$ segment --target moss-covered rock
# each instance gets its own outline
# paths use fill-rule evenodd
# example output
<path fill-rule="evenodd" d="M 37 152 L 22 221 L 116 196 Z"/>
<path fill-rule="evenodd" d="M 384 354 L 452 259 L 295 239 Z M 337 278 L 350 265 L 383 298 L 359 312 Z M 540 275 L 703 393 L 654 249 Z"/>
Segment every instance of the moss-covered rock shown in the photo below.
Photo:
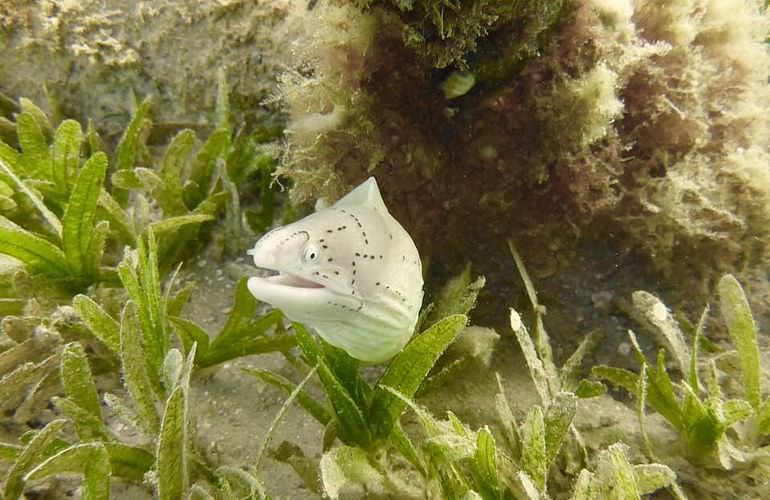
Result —
<path fill-rule="evenodd" d="M 353 0 L 353 4 L 365 10 L 376 8 L 394 15 L 400 21 L 403 44 L 412 49 L 423 63 L 434 68 L 458 67 L 462 69 L 470 68 L 485 81 L 496 81 L 507 76 L 518 63 L 536 54 L 540 41 L 545 33 L 556 21 L 562 12 L 564 0 L 518 0 L 514 1 L 484 0 L 457 1 L 453 0 Z"/>
<path fill-rule="evenodd" d="M 521 2 L 445 2 L 362 2 L 337 1 L 319 2 L 295 58 L 296 71 L 284 80 L 281 90 L 290 113 L 288 152 L 281 172 L 295 179 L 294 199 L 306 202 L 320 195 L 334 199 L 368 175 L 376 175 L 388 204 L 428 255 L 445 251 L 479 252 L 466 242 L 516 235 L 528 259 L 544 247 L 570 248 L 576 236 L 591 235 L 645 254 L 656 269 L 692 291 L 703 291 L 714 276 L 765 259 L 770 238 L 769 104 L 766 20 L 761 3 L 732 0 L 680 0 L 663 5 L 641 0 L 570 0 L 554 12 Z M 464 71 L 476 77 L 476 84 L 459 95 L 444 93 L 451 71 Z M 519 43 L 522 34 L 513 27 L 538 25 L 527 46 L 536 48 L 512 53 L 497 49 Z M 417 44 L 408 35 L 417 25 L 425 40 Z M 490 65 L 507 69 L 488 79 L 484 72 Z"/>

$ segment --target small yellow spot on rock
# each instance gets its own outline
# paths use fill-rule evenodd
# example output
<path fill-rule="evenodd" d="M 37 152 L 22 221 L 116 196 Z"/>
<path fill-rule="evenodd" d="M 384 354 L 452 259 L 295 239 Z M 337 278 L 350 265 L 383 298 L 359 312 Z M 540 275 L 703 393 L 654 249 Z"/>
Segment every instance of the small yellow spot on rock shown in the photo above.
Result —
<path fill-rule="evenodd" d="M 519 331 L 522 327 L 522 322 L 519 314 L 512 308 L 510 310 L 510 323 L 511 327 L 514 332 Z"/>
<path fill-rule="evenodd" d="M 443 87 L 445 98 L 449 100 L 465 95 L 473 88 L 476 82 L 475 75 L 468 72 L 462 72 L 454 71 L 443 83 Z"/>
<path fill-rule="evenodd" d="M 493 145 L 487 145 L 481 148 L 481 156 L 485 159 L 491 160 L 492 159 L 496 159 L 498 156 L 498 151 Z"/>

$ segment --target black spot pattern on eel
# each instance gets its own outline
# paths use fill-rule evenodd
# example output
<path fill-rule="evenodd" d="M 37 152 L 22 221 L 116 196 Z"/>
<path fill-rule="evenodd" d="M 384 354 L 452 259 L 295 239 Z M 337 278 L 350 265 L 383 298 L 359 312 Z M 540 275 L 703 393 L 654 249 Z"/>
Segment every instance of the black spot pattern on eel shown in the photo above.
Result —
<path fill-rule="evenodd" d="M 361 232 L 365 245 L 369 244 L 367 236 L 362 224 L 361 223 L 359 218 L 355 214 L 348 212 L 343 209 L 339 209 L 340 212 L 352 218 Z"/>
<path fill-rule="evenodd" d="M 353 312 L 358 312 L 362 309 L 363 305 L 363 303 L 362 303 L 356 308 L 355 309 L 348 306 L 344 304 L 336 303 L 338 302 L 327 301 L 327 304 L 333 306 L 338 307 L 346 311 Z"/>
<path fill-rule="evenodd" d="M 280 241 L 279 246 L 282 246 L 295 237 L 300 234 L 304 234 L 308 235 L 306 231 L 296 231 Z M 272 230 L 275 231 L 276 229 Z"/>

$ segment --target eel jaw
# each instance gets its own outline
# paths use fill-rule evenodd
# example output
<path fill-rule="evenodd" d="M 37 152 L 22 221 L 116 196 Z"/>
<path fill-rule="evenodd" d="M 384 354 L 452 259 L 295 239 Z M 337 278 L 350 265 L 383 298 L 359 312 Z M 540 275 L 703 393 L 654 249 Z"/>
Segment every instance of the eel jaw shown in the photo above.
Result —
<path fill-rule="evenodd" d="M 256 278 L 274 285 L 278 285 L 293 288 L 312 289 L 325 288 L 325 285 L 284 271 L 275 271 L 277 274 L 262 278 Z"/>
<path fill-rule="evenodd" d="M 266 283 L 294 288 L 324 288 L 325 286 L 317 281 L 291 273 L 280 269 L 275 265 L 274 260 L 258 250 L 259 242 L 255 248 L 250 249 L 245 252 L 254 259 L 254 263 L 257 268 L 273 273 L 272 275 L 253 279 Z M 265 240 L 264 236 L 260 241 Z"/>
<path fill-rule="evenodd" d="M 317 283 L 289 274 L 282 273 L 277 275 L 266 277 L 253 277 L 248 279 L 247 286 L 252 295 L 257 299 L 283 310 L 290 318 L 299 320 L 299 317 L 293 318 L 290 312 L 299 309 L 305 310 L 324 301 L 329 292 L 327 288 Z"/>

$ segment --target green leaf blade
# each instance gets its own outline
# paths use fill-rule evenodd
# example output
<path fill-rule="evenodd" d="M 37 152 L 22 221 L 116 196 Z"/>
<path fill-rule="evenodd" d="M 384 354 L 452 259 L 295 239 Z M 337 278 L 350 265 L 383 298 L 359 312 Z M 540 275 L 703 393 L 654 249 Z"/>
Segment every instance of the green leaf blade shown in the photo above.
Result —
<path fill-rule="evenodd" d="M 326 363 L 323 357 L 319 357 L 317 362 L 319 375 L 334 409 L 336 417 L 340 424 L 340 430 L 343 437 L 346 441 L 351 441 L 360 446 L 366 448 L 371 444 L 372 438 L 368 423 L 365 417 L 365 409 L 360 407 L 345 387 Z"/>
<path fill-rule="evenodd" d="M 16 460 L 21 454 L 23 450 L 23 447 L 7 443 L 0 443 L 0 460 L 12 462 Z"/>
<path fill-rule="evenodd" d="M 112 437 L 105 427 L 103 420 L 77 404 L 68 398 L 55 397 L 50 400 L 56 412 L 61 415 L 66 417 L 73 422 L 78 439 L 82 442 L 98 441 L 110 441 Z"/>
<path fill-rule="evenodd" d="M 166 329 L 166 314 L 160 279 L 160 272 L 158 262 L 158 247 L 155 233 L 150 229 L 147 233 L 144 245 L 141 240 L 137 248 L 138 254 L 138 265 L 137 269 L 145 298 L 146 312 L 149 318 L 151 330 L 143 331 L 144 340 L 154 347 L 154 353 L 157 358 L 154 362 L 158 373 L 168 350 L 168 341 Z"/>
<path fill-rule="evenodd" d="M 230 143 L 230 131 L 221 128 L 214 131 L 208 138 L 197 154 L 188 178 L 196 186 L 195 190 L 185 192 L 185 200 L 188 207 L 193 208 L 197 207 L 211 192 L 216 178 L 217 161 L 225 156 Z"/>
<path fill-rule="evenodd" d="M 554 461 L 568 432 L 576 412 L 577 404 L 577 398 L 574 394 L 566 392 L 561 392 L 555 396 L 552 402 L 548 407 L 544 416 L 546 453 L 546 460 L 549 465 Z"/>
<path fill-rule="evenodd" d="M 63 232 L 62 237 L 62 244 L 70 269 L 74 275 L 81 275 L 88 264 L 87 260 L 96 218 L 96 206 L 105 178 L 107 167 L 107 156 L 103 153 L 97 153 L 85 163 L 77 177 L 70 196 L 62 221 Z"/>
<path fill-rule="evenodd" d="M 728 274 L 720 279 L 718 286 L 722 314 L 732 340 L 735 345 L 739 355 L 741 370 L 742 380 L 747 399 L 754 409 L 759 410 L 761 400 L 759 350 L 757 340 L 757 330 L 748 301 L 740 284 L 732 275 Z"/>
<path fill-rule="evenodd" d="M 99 419 L 102 419 L 101 407 L 96 386 L 89 366 L 84 348 L 79 342 L 73 342 L 65 345 L 61 358 L 61 378 L 65 393 L 70 400 Z"/>
<path fill-rule="evenodd" d="M 22 97 L 19 100 L 19 107 L 22 113 L 28 113 L 33 117 L 46 141 L 52 137 L 52 127 L 50 121 L 43 110 L 28 98 Z"/>
<path fill-rule="evenodd" d="M 591 372 L 593 376 L 610 382 L 614 387 L 623 389 L 632 394 L 637 395 L 638 390 L 637 386 L 638 378 L 636 374 L 630 370 L 604 365 L 599 365 L 591 368 Z"/>
<path fill-rule="evenodd" d="M 102 268 L 100 265 L 102 258 L 109 231 L 109 223 L 105 221 L 100 221 L 93 229 L 89 243 L 83 256 L 83 276 L 87 277 L 88 281 L 95 281 L 105 279 L 102 275 Z"/>
<path fill-rule="evenodd" d="M 376 437 L 385 438 L 391 431 L 394 424 L 406 407 L 405 403 L 384 388 L 391 387 L 408 398 L 412 398 L 432 367 L 444 351 L 466 325 L 468 318 L 464 315 L 452 315 L 441 320 L 413 339 L 391 362 L 375 387 L 369 411 L 369 416 Z"/>
<path fill-rule="evenodd" d="M 594 330 L 585 336 L 578 347 L 562 366 L 559 372 L 560 385 L 563 390 L 571 391 L 575 392 L 578 387 L 584 380 L 579 380 L 580 367 L 583 358 L 597 346 L 602 338 L 602 332 L 598 330 Z"/>
<path fill-rule="evenodd" d="M 5 500 L 16 500 L 21 495 L 24 485 L 24 476 L 38 464 L 44 461 L 47 457 L 47 452 L 54 441 L 57 435 L 66 423 L 64 419 L 59 419 L 50 422 L 39 432 L 34 436 L 21 453 L 9 471 L 5 479 L 4 496 Z"/>
<path fill-rule="evenodd" d="M 120 352 L 120 325 L 98 304 L 86 295 L 78 294 L 73 298 L 73 305 L 81 318 L 86 325 L 97 338 L 117 356 Z"/>
<path fill-rule="evenodd" d="M 479 430 L 477 437 L 475 454 L 473 460 L 475 470 L 483 487 L 479 490 L 490 492 L 489 497 L 496 498 L 499 496 L 500 486 L 497 470 L 496 457 L 496 448 L 495 441 L 488 427 L 486 426 Z"/>
<path fill-rule="evenodd" d="M 16 227 L 0 225 L 0 253 L 9 255 L 22 261 L 31 273 L 45 275 L 57 279 L 68 279 L 70 275 L 66 257 L 63 251 L 51 243 L 23 229 Z"/>
<path fill-rule="evenodd" d="M 175 500 L 183 497 L 187 482 L 186 454 L 184 450 L 186 445 L 185 440 L 185 407 L 184 392 L 182 386 L 177 386 L 172 392 L 167 401 L 160 429 L 158 448 L 156 454 L 157 458 L 158 480 L 157 487 L 158 497 L 162 500 Z"/>
<path fill-rule="evenodd" d="M 545 493 L 548 464 L 546 442 L 546 436 L 543 412 L 539 406 L 535 406 L 529 412 L 523 425 L 522 434 L 522 444 L 521 467 L 533 481 L 541 493 Z"/>
<path fill-rule="evenodd" d="M 750 417 L 754 412 L 752 406 L 747 401 L 739 399 L 729 399 L 731 400 L 724 401 L 723 408 L 724 419 L 723 424 L 725 427 L 729 427 Z"/>
<path fill-rule="evenodd" d="M 581 379 L 575 390 L 575 395 L 581 399 L 586 399 L 595 397 L 607 393 L 607 387 L 601 382 L 584 379 Z"/>
<path fill-rule="evenodd" d="M 647 375 L 648 401 L 651 407 L 665 418 L 675 427 L 681 431 L 686 429 L 688 415 L 683 412 L 682 406 L 675 393 L 673 383 L 668 373 L 665 368 L 665 361 L 664 350 L 660 349 L 659 353 L 657 369 L 653 365 L 648 365 Z"/>
<path fill-rule="evenodd" d="M 165 316 L 165 303 L 162 297 L 157 259 L 157 247 L 153 231 L 148 231 L 145 237 L 140 238 L 137 243 L 136 258 L 128 254 L 117 268 L 120 279 L 129 295 L 135 304 L 149 369 L 149 373 L 153 380 L 159 380 L 162 365 L 167 349 L 168 342 Z"/>
<path fill-rule="evenodd" d="M 82 499 L 87 500 L 108 500 L 110 491 L 110 479 L 111 473 L 108 453 L 101 441 L 74 445 L 59 452 L 42 463 L 34 469 L 25 478 L 29 480 L 34 480 L 54 475 L 71 474 L 83 474 L 83 492 Z"/>
<path fill-rule="evenodd" d="M 579 474 L 574 487 L 571 500 L 592 500 L 599 498 L 600 490 L 599 486 L 597 483 L 595 475 L 587 469 L 582 469 Z"/>
<path fill-rule="evenodd" d="M 628 460 L 628 446 L 622 443 L 617 443 L 612 445 L 606 450 L 600 452 L 597 468 L 597 475 L 599 479 L 601 491 L 600 498 L 635 499 L 640 499 L 640 494 L 635 477 L 634 471 Z"/>
<path fill-rule="evenodd" d="M 151 223 L 149 226 L 157 235 L 164 235 L 176 231 L 185 226 L 199 224 L 209 221 L 214 220 L 214 216 L 207 214 L 189 214 L 187 215 L 183 215 L 168 217 L 162 220 Z"/>
<path fill-rule="evenodd" d="M 116 171 L 118 171 L 133 168 L 143 129 L 147 126 L 147 118 L 151 105 L 151 99 L 148 97 L 138 106 L 118 145 L 114 163 Z"/>
<path fill-rule="evenodd" d="M 671 312 L 660 299 L 650 293 L 642 291 L 637 291 L 632 294 L 633 305 L 656 330 L 664 342 L 664 344 L 675 360 L 680 371 L 684 374 L 688 373 L 691 362 L 691 354 L 683 333 Z"/>
<path fill-rule="evenodd" d="M 104 443 L 110 458 L 110 465 L 113 475 L 135 482 L 142 482 L 146 472 L 150 470 L 155 460 L 154 455 L 148 451 L 143 449 L 125 445 L 121 443 L 113 442 Z"/>
<path fill-rule="evenodd" d="M 208 351 L 209 345 L 209 337 L 207 332 L 193 321 L 173 316 L 170 316 L 169 320 L 177 332 L 186 352 L 189 352 L 192 347 L 193 343 L 197 343 L 196 358 L 196 362 Z"/>
<path fill-rule="evenodd" d="M 30 112 L 22 112 L 17 115 L 16 119 L 18 139 L 22 150 L 21 161 L 21 166 L 23 170 L 23 176 L 39 179 L 48 180 L 52 179 L 51 163 L 51 159 L 49 154 L 47 141 L 38 122 Z"/>
<path fill-rule="evenodd" d="M 107 221 L 117 237 L 123 244 L 128 245 L 132 247 L 136 246 L 136 236 L 132 224 L 129 220 L 127 215 L 120 205 L 106 190 L 102 189 L 98 199 L 98 206 L 101 210 L 100 217 Z"/>
<path fill-rule="evenodd" d="M 124 308 L 121 316 L 120 331 L 120 344 L 121 362 L 126 386 L 131 397 L 135 404 L 140 421 L 150 435 L 155 435 L 158 430 L 160 423 L 155 404 L 155 398 L 143 347 L 141 341 L 141 336 L 136 317 L 136 305 L 130 300 Z"/>
<path fill-rule="evenodd" d="M 236 284 L 233 307 L 224 326 L 213 342 L 213 347 L 231 342 L 240 336 L 243 329 L 252 322 L 258 305 L 257 301 L 249 291 L 247 285 L 248 277 L 243 277 Z M 277 317 L 280 321 L 281 314 L 277 312 L 272 312 L 264 317 Z M 250 330 L 254 327 L 248 327 Z"/>
<path fill-rule="evenodd" d="M 512 307 L 510 310 L 510 324 L 524 356 L 524 358 L 537 391 L 543 404 L 548 404 L 551 399 L 551 383 L 545 366 L 538 352 L 532 337 L 521 319 L 520 315 Z"/>
<path fill-rule="evenodd" d="M 329 368 L 322 350 L 310 335 L 306 328 L 301 323 L 293 323 L 297 343 L 307 362 L 312 366 L 317 366 L 318 373 L 331 404 L 344 442 L 349 443 L 355 443 L 365 447 L 371 443 L 371 433 L 364 414 L 365 410 L 358 405 L 345 386 L 339 380 L 334 372 Z"/>
<path fill-rule="evenodd" d="M 16 176 L 20 175 L 20 160 L 21 156 L 19 152 L 14 148 L 2 141 L 0 141 L 0 161 L 5 164 L 6 168 Z M 0 178 L 8 183 L 7 173 L 4 171 L 0 173 Z"/>
<path fill-rule="evenodd" d="M 760 409 L 757 413 L 757 428 L 759 435 L 764 436 L 770 435 L 770 397 L 768 397 Z"/>
<path fill-rule="evenodd" d="M 44 220 L 50 225 L 57 237 L 62 237 L 62 225 L 57 216 L 48 208 L 40 197 L 27 186 L 17 173 L 20 169 L 18 163 L 14 164 L 13 159 L 4 153 L 5 147 L 0 147 L 0 174 L 5 177 L 5 181 L 18 192 L 23 194 L 32 204 L 38 211 Z M 0 146 L 5 146 L 1 142 Z"/>
<path fill-rule="evenodd" d="M 0 380 L 0 410 L 8 409 L 10 403 L 32 397 L 34 392 L 49 374 L 58 368 L 60 356 L 58 352 L 37 363 L 31 362 L 21 363 L 10 372 L 4 375 Z"/>
<path fill-rule="evenodd" d="M 167 147 L 161 164 L 160 175 L 163 181 L 153 193 L 161 207 L 165 216 L 176 216 L 186 214 L 189 209 L 185 206 L 182 185 L 182 175 L 188 159 L 195 145 L 196 139 L 195 133 L 188 129 L 178 133 Z"/>
<path fill-rule="evenodd" d="M 80 158 L 80 151 L 83 138 L 82 129 L 79 123 L 73 120 L 65 120 L 60 124 L 55 133 L 52 151 L 52 180 L 64 199 L 68 195 L 73 177 L 77 174 Z"/>

